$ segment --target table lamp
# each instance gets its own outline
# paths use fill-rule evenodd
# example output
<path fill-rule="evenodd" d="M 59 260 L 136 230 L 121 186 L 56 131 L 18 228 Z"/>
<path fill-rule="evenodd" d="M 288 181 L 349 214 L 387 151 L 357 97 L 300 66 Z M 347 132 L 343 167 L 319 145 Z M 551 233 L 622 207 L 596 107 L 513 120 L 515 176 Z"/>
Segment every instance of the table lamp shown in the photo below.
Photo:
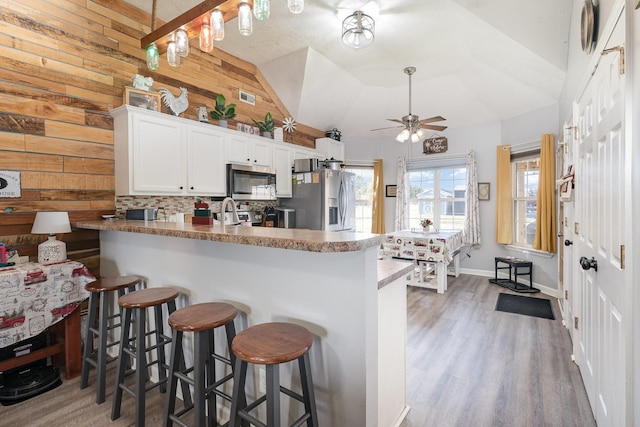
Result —
<path fill-rule="evenodd" d="M 66 245 L 63 241 L 56 240 L 56 233 L 70 233 L 71 229 L 68 214 L 67 212 L 37 212 L 31 232 L 33 234 L 49 234 L 49 239 L 38 246 L 38 262 L 44 264 L 58 262 L 66 260 Z"/>

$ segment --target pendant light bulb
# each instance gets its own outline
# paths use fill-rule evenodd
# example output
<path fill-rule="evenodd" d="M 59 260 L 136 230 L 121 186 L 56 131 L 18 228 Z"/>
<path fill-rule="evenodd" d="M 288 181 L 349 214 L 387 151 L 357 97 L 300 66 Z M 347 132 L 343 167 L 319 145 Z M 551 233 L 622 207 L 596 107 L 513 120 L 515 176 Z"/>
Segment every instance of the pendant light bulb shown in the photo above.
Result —
<path fill-rule="evenodd" d="M 270 0 L 254 0 L 254 4 L 253 13 L 256 19 L 261 20 L 259 21 L 264 21 L 268 19 L 270 15 Z"/>
<path fill-rule="evenodd" d="M 414 143 L 418 142 L 420 138 L 419 137 L 417 133 L 412 133 L 411 136 L 411 142 Z"/>
<path fill-rule="evenodd" d="M 207 23 L 201 25 L 199 37 L 199 44 L 201 52 L 212 52 L 214 45 L 213 33 L 211 27 L 208 23 Z"/>
<path fill-rule="evenodd" d="M 290 12 L 294 14 L 298 14 L 302 12 L 304 8 L 304 0 L 288 0 L 288 8 Z"/>
<path fill-rule="evenodd" d="M 189 40 L 186 32 L 182 29 L 178 29 L 175 33 L 175 40 L 177 53 L 181 56 L 186 57 L 189 52 Z"/>
<path fill-rule="evenodd" d="M 174 67 L 178 67 L 180 64 L 180 56 L 177 52 L 177 48 L 176 43 L 175 41 L 169 41 L 167 45 L 167 61 L 170 66 Z"/>
<path fill-rule="evenodd" d="M 153 42 L 146 48 L 146 56 L 148 70 L 155 71 L 159 68 L 159 53 L 155 42 Z"/>
<path fill-rule="evenodd" d="M 210 24 L 213 33 L 213 37 L 214 41 L 223 41 L 225 33 L 224 26 L 224 22 L 223 15 L 221 11 L 217 9 L 214 9 L 211 15 Z"/>
<path fill-rule="evenodd" d="M 251 8 L 248 3 L 242 2 L 238 7 L 238 25 L 240 34 L 244 36 L 250 36 L 252 33 L 252 13 Z"/>

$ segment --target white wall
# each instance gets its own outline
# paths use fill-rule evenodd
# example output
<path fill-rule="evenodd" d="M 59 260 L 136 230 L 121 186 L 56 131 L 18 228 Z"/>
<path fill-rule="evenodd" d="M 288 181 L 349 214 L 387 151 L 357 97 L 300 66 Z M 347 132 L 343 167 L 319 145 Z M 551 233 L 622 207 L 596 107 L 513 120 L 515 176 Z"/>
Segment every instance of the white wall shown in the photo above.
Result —
<path fill-rule="evenodd" d="M 480 215 L 482 243 L 479 247 L 469 250 L 469 258 L 465 250 L 461 256 L 461 268 L 476 274 L 493 275 L 495 257 L 511 255 L 532 261 L 534 265 L 533 277 L 534 283 L 544 286 L 546 291 L 552 293 L 557 289 L 557 257 L 548 258 L 509 249 L 495 243 L 495 190 L 496 146 L 504 144 L 515 145 L 540 139 L 543 133 L 556 133 L 559 128 L 558 119 L 558 103 L 507 121 L 457 129 L 449 129 L 439 134 L 448 138 L 448 152 L 440 155 L 428 155 L 434 159 L 445 156 L 466 154 L 469 149 L 475 150 L 478 178 L 478 182 L 489 182 L 491 186 L 491 200 L 480 202 Z M 384 162 L 384 185 L 396 185 L 397 159 L 401 156 L 416 159 L 425 158 L 421 144 L 399 143 L 392 137 L 384 138 L 354 138 L 344 137 L 346 161 L 371 161 L 377 158 L 382 158 Z M 394 231 L 395 198 L 385 198 L 385 226 L 387 232 Z"/>

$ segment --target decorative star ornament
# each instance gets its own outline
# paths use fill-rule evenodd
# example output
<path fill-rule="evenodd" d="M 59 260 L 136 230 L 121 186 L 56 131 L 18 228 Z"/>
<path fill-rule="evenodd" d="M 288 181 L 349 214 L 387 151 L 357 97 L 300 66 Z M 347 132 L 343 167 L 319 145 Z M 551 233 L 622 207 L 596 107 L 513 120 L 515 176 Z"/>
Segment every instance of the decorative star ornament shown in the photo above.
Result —
<path fill-rule="evenodd" d="M 286 117 L 283 121 L 283 128 L 286 132 L 291 133 L 295 131 L 296 124 L 294 119 L 291 117 Z"/>

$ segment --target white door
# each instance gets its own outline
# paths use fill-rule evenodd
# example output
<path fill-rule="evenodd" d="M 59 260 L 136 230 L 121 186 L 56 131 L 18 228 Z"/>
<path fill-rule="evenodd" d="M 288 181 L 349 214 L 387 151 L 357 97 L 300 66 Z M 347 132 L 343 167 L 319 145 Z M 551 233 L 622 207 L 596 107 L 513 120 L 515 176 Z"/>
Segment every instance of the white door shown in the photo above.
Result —
<path fill-rule="evenodd" d="M 625 425 L 626 398 L 625 387 L 626 376 L 627 328 L 631 328 L 630 313 L 625 312 L 625 298 L 629 298 L 626 282 L 628 278 L 621 255 L 623 246 L 631 238 L 625 219 L 625 211 L 631 207 L 625 198 L 630 184 L 624 177 L 629 171 L 625 170 L 624 99 L 624 74 L 619 74 L 619 52 L 603 55 L 590 82 L 578 103 L 574 123 L 578 130 L 575 148 L 576 158 L 575 218 L 573 258 L 574 262 L 574 315 L 579 319 L 574 335 L 576 361 L 580 368 L 595 418 L 600 427 Z M 619 23 L 611 38 L 610 45 L 624 41 L 624 24 Z"/>

